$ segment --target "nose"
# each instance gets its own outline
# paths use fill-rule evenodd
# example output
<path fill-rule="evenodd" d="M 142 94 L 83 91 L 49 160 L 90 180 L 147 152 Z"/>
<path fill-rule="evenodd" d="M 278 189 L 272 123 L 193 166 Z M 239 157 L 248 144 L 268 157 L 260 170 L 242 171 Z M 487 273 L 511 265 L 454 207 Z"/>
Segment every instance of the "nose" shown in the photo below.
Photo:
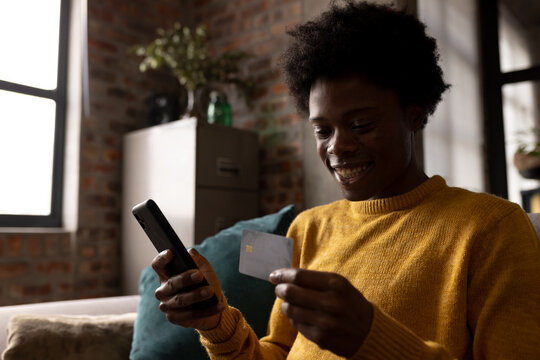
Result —
<path fill-rule="evenodd" d="M 356 151 L 358 144 L 357 140 L 354 135 L 350 132 L 345 130 L 340 130 L 334 132 L 333 136 L 327 149 L 327 153 L 334 155 L 339 156 Z"/>

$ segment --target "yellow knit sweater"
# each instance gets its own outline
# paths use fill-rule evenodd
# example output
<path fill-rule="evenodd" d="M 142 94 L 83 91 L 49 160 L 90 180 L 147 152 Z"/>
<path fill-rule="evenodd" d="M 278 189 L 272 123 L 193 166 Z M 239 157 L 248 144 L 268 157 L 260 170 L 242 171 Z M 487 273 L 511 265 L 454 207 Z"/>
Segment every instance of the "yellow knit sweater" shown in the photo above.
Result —
<path fill-rule="evenodd" d="M 441 177 L 435 176 L 410 192 L 393 198 L 370 201 L 351 202 L 344 200 L 305 211 L 292 224 L 288 235 L 295 240 L 293 266 L 342 274 L 357 287 L 374 306 L 374 317 L 370 332 L 353 359 L 540 359 L 540 247 L 535 231 L 523 211 L 516 205 L 490 195 L 472 193 L 461 189 L 448 187 Z M 323 350 L 297 332 L 280 310 L 279 298 L 274 305 L 266 337 L 258 340 L 238 310 L 228 306 L 217 329 L 201 332 L 201 341 L 213 359 L 339 359 L 333 353 Z"/>

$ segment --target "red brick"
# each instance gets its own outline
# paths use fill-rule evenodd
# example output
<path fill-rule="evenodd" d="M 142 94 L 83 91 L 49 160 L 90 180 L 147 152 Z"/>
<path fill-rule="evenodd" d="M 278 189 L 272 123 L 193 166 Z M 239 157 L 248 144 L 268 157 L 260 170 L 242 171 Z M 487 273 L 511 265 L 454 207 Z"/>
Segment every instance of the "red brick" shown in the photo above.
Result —
<path fill-rule="evenodd" d="M 18 276 L 27 274 L 28 272 L 28 265 L 24 263 L 13 263 L 11 264 L 0 264 L 0 278 L 13 278 Z"/>
<path fill-rule="evenodd" d="M 282 188 L 289 189 L 293 187 L 293 182 L 292 178 L 290 174 L 285 174 L 287 175 L 283 175 L 279 181 L 279 186 Z"/>
<path fill-rule="evenodd" d="M 95 260 L 84 260 L 79 263 L 79 272 L 86 275 L 99 273 L 103 270 L 103 265 L 101 261 Z"/>
<path fill-rule="evenodd" d="M 73 289 L 73 288 L 72 284 L 66 283 L 61 283 L 58 287 L 61 292 L 64 293 L 72 293 Z"/>
<path fill-rule="evenodd" d="M 99 153 L 99 149 L 96 147 L 87 147 L 89 146 L 82 148 L 82 155 L 84 159 L 95 160 L 98 158 Z"/>
<path fill-rule="evenodd" d="M 44 249 L 43 243 L 43 239 L 41 236 L 37 235 L 32 235 L 34 236 L 29 236 L 27 239 L 27 252 L 29 256 L 34 257 L 38 257 L 43 255 Z"/>
<path fill-rule="evenodd" d="M 206 6 L 212 2 L 212 0 L 194 0 L 193 4 L 195 8 L 200 8 Z"/>
<path fill-rule="evenodd" d="M 59 243 L 59 247 L 58 249 L 60 254 L 66 255 L 71 254 L 72 249 L 71 246 L 72 246 L 71 239 L 71 234 L 62 234 L 60 237 Z"/>
<path fill-rule="evenodd" d="M 51 256 L 59 254 L 58 253 L 59 241 L 58 236 L 57 234 L 45 234 L 44 237 L 45 255 Z"/>
<path fill-rule="evenodd" d="M 8 237 L 8 254 L 10 257 L 14 257 L 20 255 L 22 251 L 23 244 L 23 240 L 22 236 L 12 236 Z"/>
<path fill-rule="evenodd" d="M 94 260 L 85 260 L 80 262 L 79 267 L 79 271 L 83 274 L 89 275 L 94 274 L 107 274 L 112 272 L 115 268 L 110 261 Z"/>
<path fill-rule="evenodd" d="M 288 92 L 288 87 L 283 83 L 277 83 L 279 84 L 275 84 L 272 89 L 274 94 L 278 95 L 283 94 L 287 94 Z"/>
<path fill-rule="evenodd" d="M 70 273 L 72 268 L 71 264 L 69 262 L 65 261 L 55 260 L 56 261 L 52 261 L 40 263 L 36 265 L 36 271 L 40 273 L 44 273 L 48 274 L 55 273 Z"/>
<path fill-rule="evenodd" d="M 51 293 L 52 286 L 49 283 L 44 285 L 18 285 L 12 286 L 11 291 L 12 294 L 17 297 L 41 296 L 48 295 Z"/>
<path fill-rule="evenodd" d="M 96 183 L 97 183 L 95 178 L 87 177 L 82 177 L 81 180 L 81 188 L 84 190 L 92 190 L 96 189 Z"/>
<path fill-rule="evenodd" d="M 94 18 L 97 20 L 103 21 L 106 23 L 108 23 L 112 21 L 114 16 L 114 12 L 101 9 L 95 6 L 88 6 L 88 14 L 89 20 Z"/>
<path fill-rule="evenodd" d="M 117 201 L 115 197 L 107 195 L 95 195 L 91 194 L 93 195 L 88 195 L 86 196 L 86 200 L 88 205 L 97 206 L 99 206 L 103 208 L 108 208 L 115 207 L 117 203 Z"/>
<path fill-rule="evenodd" d="M 118 142 L 118 139 L 112 136 L 105 136 L 104 139 L 104 144 L 108 146 L 116 146 Z"/>
<path fill-rule="evenodd" d="M 113 173 L 117 171 L 119 169 L 115 166 L 110 164 L 98 163 L 85 162 L 82 166 L 84 173 L 88 174 L 93 173 Z"/>
<path fill-rule="evenodd" d="M 120 193 L 122 188 L 121 182 L 116 180 L 112 180 L 107 183 L 106 188 L 110 191 L 116 193 Z"/>
<path fill-rule="evenodd" d="M 108 42 L 99 40 L 95 38 L 93 38 L 89 36 L 88 39 L 88 44 L 89 48 L 93 48 L 101 50 L 108 52 L 116 52 L 118 48 L 114 45 Z"/>
<path fill-rule="evenodd" d="M 280 204 L 284 204 L 288 202 L 289 196 L 289 194 L 285 192 L 280 192 L 278 195 L 278 201 Z"/>
<path fill-rule="evenodd" d="M 119 151 L 114 149 L 110 149 L 112 150 L 105 150 L 104 155 L 105 159 L 108 161 L 117 161 L 119 158 Z"/>
<path fill-rule="evenodd" d="M 114 257 L 113 258 L 118 256 L 119 250 L 117 244 L 101 244 L 100 247 L 100 252 L 102 256 L 110 257 Z"/>
<path fill-rule="evenodd" d="M 95 257 L 97 252 L 95 246 L 88 245 L 84 245 L 79 248 L 79 255 L 83 257 L 88 258 Z"/>
<path fill-rule="evenodd" d="M 107 95 L 112 97 L 122 99 L 133 101 L 135 98 L 134 94 L 130 91 L 117 87 L 109 87 L 106 92 Z"/>
<path fill-rule="evenodd" d="M 165 17 L 172 18 L 179 18 L 181 17 L 181 13 L 175 9 L 168 5 L 155 2 L 154 3 L 158 10 L 159 14 Z"/>
<path fill-rule="evenodd" d="M 109 212 L 105 214 L 105 221 L 108 223 L 115 223 L 120 224 L 121 218 L 120 214 L 117 212 Z"/>

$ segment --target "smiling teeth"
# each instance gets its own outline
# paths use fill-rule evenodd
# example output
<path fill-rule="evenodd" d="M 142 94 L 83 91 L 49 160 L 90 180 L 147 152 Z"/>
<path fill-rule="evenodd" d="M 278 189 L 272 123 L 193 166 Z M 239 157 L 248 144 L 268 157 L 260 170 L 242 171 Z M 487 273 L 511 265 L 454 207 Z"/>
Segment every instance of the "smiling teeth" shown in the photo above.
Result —
<path fill-rule="evenodd" d="M 368 168 L 368 164 L 364 166 L 356 168 L 335 168 L 335 170 L 341 177 L 346 178 L 352 178 L 358 175 L 362 172 L 366 170 Z"/>

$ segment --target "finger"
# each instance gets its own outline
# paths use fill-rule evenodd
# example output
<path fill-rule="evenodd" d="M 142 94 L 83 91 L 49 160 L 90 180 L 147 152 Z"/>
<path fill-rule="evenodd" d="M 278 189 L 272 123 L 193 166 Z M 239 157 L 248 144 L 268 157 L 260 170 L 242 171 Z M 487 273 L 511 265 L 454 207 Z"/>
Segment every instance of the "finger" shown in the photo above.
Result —
<path fill-rule="evenodd" d="M 191 257 L 192 257 L 196 264 L 203 274 L 213 273 L 214 271 L 212 267 L 206 258 L 199 253 L 195 248 L 190 248 L 188 251 Z"/>
<path fill-rule="evenodd" d="M 324 292 L 307 288 L 304 288 L 295 284 L 285 283 L 280 283 L 275 288 L 275 294 L 284 301 L 295 305 L 314 310 L 326 312 L 336 315 L 340 315 L 347 310 L 343 308 L 340 294 L 329 292 Z"/>
<path fill-rule="evenodd" d="M 173 311 L 168 311 L 165 313 L 168 321 L 172 323 L 180 325 L 185 327 L 189 327 L 193 323 L 199 320 L 220 314 L 225 308 L 225 305 L 222 303 L 217 304 L 217 305 L 205 308 L 197 309 L 188 309 Z"/>
<path fill-rule="evenodd" d="M 312 326 L 324 331 L 331 332 L 339 331 L 343 323 L 339 319 L 327 314 L 314 310 L 295 305 L 284 301 L 281 306 L 281 310 L 295 325 L 303 324 Z"/>
<path fill-rule="evenodd" d="M 160 310 L 164 311 L 164 312 L 172 310 L 172 311 L 182 309 L 210 298 L 214 295 L 214 291 L 210 286 L 206 286 L 186 293 L 178 293 L 168 298 L 164 298 L 161 302 L 159 306 Z"/>
<path fill-rule="evenodd" d="M 179 292 L 186 291 L 189 286 L 195 285 L 199 283 L 203 280 L 203 274 L 198 269 L 193 269 L 167 279 L 155 290 L 155 295 L 158 300 L 162 300 L 169 297 L 173 296 Z"/>
<path fill-rule="evenodd" d="M 221 287 L 217 276 L 211 265 L 206 258 L 199 253 L 195 248 L 189 248 L 188 252 L 195 262 L 197 266 L 204 276 L 210 285 L 213 286 L 219 298 L 221 298 Z"/>
<path fill-rule="evenodd" d="M 270 281 L 275 284 L 284 283 L 292 283 L 303 287 L 321 291 L 327 291 L 331 290 L 340 292 L 346 289 L 348 281 L 340 275 L 334 273 L 295 268 L 283 268 L 275 271 L 270 274 Z"/>
<path fill-rule="evenodd" d="M 160 283 L 165 281 L 169 278 L 165 269 L 166 265 L 171 261 L 173 256 L 171 250 L 166 250 L 161 252 L 155 257 L 154 258 L 151 265 L 153 269 L 157 274 L 159 278 Z"/>

